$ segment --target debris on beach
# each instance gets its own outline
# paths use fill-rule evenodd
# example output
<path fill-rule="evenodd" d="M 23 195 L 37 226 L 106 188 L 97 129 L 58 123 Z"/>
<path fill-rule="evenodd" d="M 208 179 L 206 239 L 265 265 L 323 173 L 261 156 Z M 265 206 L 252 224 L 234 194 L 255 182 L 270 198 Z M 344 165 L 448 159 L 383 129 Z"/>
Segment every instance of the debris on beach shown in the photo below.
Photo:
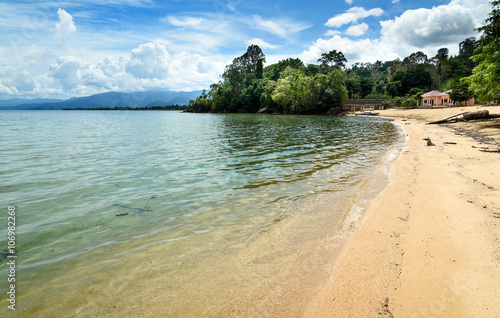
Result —
<path fill-rule="evenodd" d="M 488 147 L 480 147 L 472 146 L 472 148 L 476 148 L 480 150 L 479 151 L 483 152 L 494 153 L 500 153 L 500 148 L 496 149 L 491 149 Z"/>
<path fill-rule="evenodd" d="M 426 141 L 427 141 L 427 146 L 435 146 L 435 145 L 428 136 L 427 138 L 422 139 Z"/>
<path fill-rule="evenodd" d="M 465 112 L 449 117 L 445 119 L 433 122 L 427 123 L 430 124 L 440 124 L 453 123 L 461 121 L 465 121 L 481 119 L 500 118 L 500 115 L 494 114 L 490 114 L 488 110 L 480 110 L 482 111 L 472 112 Z"/>

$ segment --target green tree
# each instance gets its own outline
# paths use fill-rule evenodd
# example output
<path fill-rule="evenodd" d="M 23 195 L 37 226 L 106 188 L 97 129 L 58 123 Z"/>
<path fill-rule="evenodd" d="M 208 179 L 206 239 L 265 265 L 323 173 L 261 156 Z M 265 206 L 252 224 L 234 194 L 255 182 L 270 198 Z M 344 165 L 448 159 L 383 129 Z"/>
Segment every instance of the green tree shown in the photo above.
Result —
<path fill-rule="evenodd" d="M 450 73 L 450 77 L 456 81 L 460 81 L 460 78 L 466 77 L 471 75 L 473 69 L 476 65 L 474 61 L 471 60 L 472 55 L 474 55 L 474 50 L 479 46 L 480 42 L 474 37 L 470 37 L 459 43 L 459 56 L 449 58 L 448 61 L 450 65 L 451 72 Z"/>
<path fill-rule="evenodd" d="M 484 32 L 484 36 L 479 47 L 474 51 L 475 55 L 471 57 L 471 60 L 478 65 L 472 70 L 472 75 L 463 80 L 468 83 L 471 91 L 478 95 L 478 99 L 486 101 L 497 100 L 500 98 L 500 1 L 496 0 L 491 2 L 493 9 L 487 20 L 488 24 L 476 30 Z"/>
<path fill-rule="evenodd" d="M 392 97 L 401 96 L 402 94 L 402 86 L 401 81 L 392 81 L 394 82 L 389 82 L 386 86 L 386 93 Z"/>
<path fill-rule="evenodd" d="M 404 75 L 402 81 L 402 94 L 405 95 L 413 88 L 419 88 L 425 90 L 429 90 L 432 85 L 432 79 L 431 74 L 422 67 L 418 67 L 408 70 Z"/>
<path fill-rule="evenodd" d="M 434 66 L 431 70 L 431 74 L 433 78 L 433 82 L 437 85 L 434 86 L 437 86 L 438 90 L 442 90 L 441 89 L 442 80 L 447 77 L 450 71 L 450 66 L 447 59 L 443 58 L 441 54 L 438 51 L 438 54 L 433 58 L 428 61 Z"/>
<path fill-rule="evenodd" d="M 241 93 L 244 88 L 252 83 L 253 79 L 257 79 L 262 78 L 263 75 L 262 66 L 265 61 L 265 56 L 257 45 L 250 45 L 242 56 L 235 58 L 232 63 L 227 66 L 222 76 L 223 80 L 229 84 L 233 93 L 233 97 L 237 98 Z"/>
<path fill-rule="evenodd" d="M 447 48 L 440 48 L 438 51 L 436 56 L 437 56 L 442 59 L 445 60 L 447 60 L 449 56 L 449 49 Z"/>
<path fill-rule="evenodd" d="M 344 77 L 341 71 L 335 68 L 331 70 L 329 74 L 317 74 L 312 77 L 306 75 L 299 70 L 288 67 L 282 72 L 282 76 L 278 81 L 275 89 L 272 94 L 272 98 L 280 110 L 286 113 L 305 114 L 313 114 L 324 113 L 331 108 L 338 107 L 344 104 L 347 99 L 347 91 L 343 83 Z"/>
<path fill-rule="evenodd" d="M 303 62 L 300 59 L 296 58 L 297 59 L 287 58 L 289 59 L 282 60 L 277 63 L 267 66 L 264 71 L 265 71 L 266 77 L 270 79 L 270 80 L 277 81 L 279 78 L 282 71 L 286 69 L 287 66 L 290 66 L 292 68 L 297 69 L 304 66 Z"/>
<path fill-rule="evenodd" d="M 451 99 L 457 102 L 461 103 L 469 100 L 474 97 L 474 93 L 470 90 L 469 91 L 469 86 L 467 83 L 463 82 L 457 86 L 453 88 L 449 95 Z"/>
<path fill-rule="evenodd" d="M 428 60 L 428 59 L 427 55 L 420 51 L 413 53 L 409 56 L 404 59 L 403 63 L 409 66 L 406 67 L 409 69 L 417 66 L 422 64 L 426 64 Z"/>
<path fill-rule="evenodd" d="M 368 78 L 359 78 L 357 81 L 361 96 L 361 98 L 365 98 L 366 96 L 372 92 L 373 86 L 373 82 Z"/>
<path fill-rule="evenodd" d="M 342 52 L 335 50 L 333 50 L 327 53 L 322 53 L 320 59 L 318 59 L 318 62 L 321 62 L 324 67 L 331 66 L 337 67 L 341 69 L 344 69 L 347 62 L 347 60 Z"/>

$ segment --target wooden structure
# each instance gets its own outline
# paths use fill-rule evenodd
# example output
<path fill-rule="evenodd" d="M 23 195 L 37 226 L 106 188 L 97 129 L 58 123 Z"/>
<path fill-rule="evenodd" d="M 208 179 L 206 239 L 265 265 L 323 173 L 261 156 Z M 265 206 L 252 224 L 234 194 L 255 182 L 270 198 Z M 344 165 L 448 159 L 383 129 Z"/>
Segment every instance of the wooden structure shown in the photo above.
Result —
<path fill-rule="evenodd" d="M 384 101 L 387 99 L 349 99 L 343 108 L 344 111 L 354 112 L 359 111 L 364 111 L 383 110 L 384 106 L 382 105 L 382 101 Z"/>

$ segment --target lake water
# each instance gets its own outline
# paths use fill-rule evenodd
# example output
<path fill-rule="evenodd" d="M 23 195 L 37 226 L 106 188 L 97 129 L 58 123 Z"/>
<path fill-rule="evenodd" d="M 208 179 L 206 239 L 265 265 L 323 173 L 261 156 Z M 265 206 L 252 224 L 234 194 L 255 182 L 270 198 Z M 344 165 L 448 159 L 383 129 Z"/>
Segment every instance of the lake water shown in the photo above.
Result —
<path fill-rule="evenodd" d="M 6 299 L 0 303 L 0 316 L 25 317 L 228 317 L 265 317 L 290 316 L 299 313 L 330 274 L 331 265 L 346 233 L 354 228 L 363 208 L 387 183 L 387 169 L 398 153 L 402 140 L 400 128 L 387 120 L 374 118 L 232 114 L 188 114 L 176 112 L 104 111 L 0 111 L 0 199 L 3 219 L 0 223 L 0 291 L 7 289 L 7 206 L 16 206 L 16 312 L 8 311 Z"/>

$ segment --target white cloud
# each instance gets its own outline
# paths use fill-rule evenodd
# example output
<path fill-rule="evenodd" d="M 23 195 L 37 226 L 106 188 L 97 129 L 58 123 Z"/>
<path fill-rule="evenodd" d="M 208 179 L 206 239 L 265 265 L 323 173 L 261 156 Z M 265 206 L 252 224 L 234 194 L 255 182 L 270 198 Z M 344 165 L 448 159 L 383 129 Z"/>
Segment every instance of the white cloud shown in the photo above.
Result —
<path fill-rule="evenodd" d="M 70 56 L 65 57 L 59 57 L 54 65 L 49 68 L 53 78 L 58 81 L 63 88 L 69 90 L 74 88 L 80 85 L 80 76 L 81 72 L 89 67 L 89 63 L 88 63 L 81 59 Z"/>
<path fill-rule="evenodd" d="M 106 57 L 105 59 L 97 64 L 97 68 L 99 68 L 104 75 L 109 77 L 120 73 L 124 73 L 125 71 L 125 66 L 124 57 L 120 57 L 116 59 L 112 57 Z"/>
<path fill-rule="evenodd" d="M 270 50 L 276 49 L 281 47 L 282 46 L 274 45 L 273 45 L 264 41 L 263 39 L 258 38 L 254 38 L 246 41 L 246 45 L 248 46 L 253 45 L 251 44 L 257 45 L 262 49 L 272 49 Z"/>
<path fill-rule="evenodd" d="M 305 63 L 315 63 L 321 54 L 335 49 L 344 53 L 349 63 L 362 62 L 388 61 L 406 57 L 415 52 L 421 51 L 430 56 L 434 56 L 439 48 L 448 47 L 451 55 L 458 54 L 458 47 L 460 42 L 471 36 L 477 36 L 475 29 L 483 23 L 492 8 L 483 0 L 452 0 L 450 4 L 426 9 L 409 10 L 393 19 L 380 22 L 381 29 L 379 38 L 352 40 L 343 36 L 337 31 L 330 31 L 325 34 L 332 38 L 316 40 L 310 48 L 302 53 L 300 57 Z M 349 10 L 346 14 L 335 17 L 329 20 L 330 26 L 339 26 L 357 21 L 361 17 L 365 16 L 370 12 L 360 8 Z M 355 37 L 368 27 L 358 24 L 347 29 L 346 34 Z"/>
<path fill-rule="evenodd" d="M 194 28 L 199 28 L 203 26 L 204 24 L 204 19 L 191 17 L 186 17 L 180 18 L 172 16 L 168 16 L 166 19 L 169 23 L 175 26 L 183 28 L 185 27 Z"/>
<path fill-rule="evenodd" d="M 339 34 L 343 33 L 337 30 L 328 30 L 325 34 L 325 36 L 330 37 L 337 35 L 341 35 Z"/>
<path fill-rule="evenodd" d="M 354 0 L 345 0 L 345 1 L 348 5 L 352 5 L 353 1 Z"/>
<path fill-rule="evenodd" d="M 388 42 L 396 41 L 404 43 L 411 46 L 423 48 L 438 45 L 442 45 L 454 43 L 458 44 L 467 37 L 475 34 L 474 28 L 478 26 L 474 17 L 476 14 L 474 9 L 465 7 L 458 5 L 443 5 L 429 9 L 423 9 L 409 10 L 393 20 L 381 21 L 381 35 L 382 39 Z"/>
<path fill-rule="evenodd" d="M 359 20 L 372 16 L 380 16 L 385 12 L 381 8 L 377 8 L 366 10 L 360 6 L 351 8 L 345 13 L 337 15 L 334 17 L 329 19 L 325 24 L 326 26 L 331 27 L 339 27 L 343 25 L 351 23 L 355 23 Z"/>
<path fill-rule="evenodd" d="M 14 95 L 18 93 L 17 89 L 16 89 L 13 87 L 8 87 L 4 85 L 0 81 L 0 94 L 4 94 L 8 96 L 10 95 Z"/>
<path fill-rule="evenodd" d="M 163 87 L 167 87 L 172 90 L 180 90 L 182 91 L 197 90 L 208 87 L 212 83 L 218 82 L 219 76 L 223 71 L 226 64 L 209 57 L 205 57 L 198 54 L 192 54 L 185 52 L 183 52 L 173 55 L 169 77 L 162 83 Z"/>
<path fill-rule="evenodd" d="M 0 93 L 11 95 L 21 92 L 27 92 L 31 91 L 36 88 L 37 82 L 33 78 L 30 73 L 24 70 L 19 70 L 13 67 L 0 67 Z"/>
<path fill-rule="evenodd" d="M 153 43 L 148 43 L 140 45 L 138 48 L 132 50 L 130 57 L 130 61 L 127 62 L 126 67 L 126 71 L 137 78 L 152 78 L 163 79 L 167 76 L 169 69 L 170 56 L 164 45 L 156 41 Z"/>
<path fill-rule="evenodd" d="M 56 23 L 56 36 L 59 40 L 64 41 L 66 40 L 69 34 L 76 31 L 77 29 L 73 21 L 73 17 L 67 12 L 64 10 L 59 8 L 57 12 L 57 13 L 59 17 L 59 22 Z"/>
<path fill-rule="evenodd" d="M 351 26 L 346 30 L 346 34 L 352 36 L 360 36 L 364 34 L 365 34 L 368 29 L 369 28 L 367 24 L 363 23 L 360 24 Z"/>
<path fill-rule="evenodd" d="M 222 46 L 239 41 L 245 37 L 241 29 L 244 26 L 248 26 L 250 19 L 243 21 L 236 21 L 233 16 L 206 14 L 202 17 L 182 16 L 168 16 L 159 20 L 177 28 L 174 30 L 165 31 L 161 38 L 167 42 L 170 49 L 177 52 L 184 51 L 188 48 L 191 52 L 206 53 L 212 52 Z"/>
<path fill-rule="evenodd" d="M 57 90 L 56 94 L 67 94 L 71 96 L 83 96 L 112 90 L 127 91 L 154 90 L 167 90 L 190 91 L 206 88 L 211 84 L 219 80 L 219 75 L 224 69 L 225 64 L 218 59 L 185 52 L 170 55 L 164 45 L 158 41 L 143 44 L 131 51 L 129 57 L 122 57 L 116 58 L 108 57 L 95 64 L 89 62 L 83 59 L 72 56 L 59 57 L 50 67 L 50 77 L 44 81 Z M 0 81 L 0 90 L 12 95 L 17 93 Z"/>
<path fill-rule="evenodd" d="M 373 40 L 369 39 L 353 40 L 335 34 L 335 36 L 326 40 L 324 39 L 318 39 L 308 50 L 303 52 L 299 57 L 299 58 L 306 63 L 316 63 L 321 56 L 321 54 L 333 50 L 341 51 L 345 56 L 349 64 L 359 61 L 368 62 L 374 62 L 378 60 L 385 61 L 394 60 L 400 56 L 392 50 L 392 47 L 386 46 L 377 39 Z"/>
<path fill-rule="evenodd" d="M 282 38 L 289 39 L 291 35 L 298 33 L 306 29 L 310 28 L 310 26 L 304 23 L 284 19 L 270 20 L 266 20 L 261 17 L 257 15 L 254 15 L 254 19 L 256 27 L 267 31 Z"/>

